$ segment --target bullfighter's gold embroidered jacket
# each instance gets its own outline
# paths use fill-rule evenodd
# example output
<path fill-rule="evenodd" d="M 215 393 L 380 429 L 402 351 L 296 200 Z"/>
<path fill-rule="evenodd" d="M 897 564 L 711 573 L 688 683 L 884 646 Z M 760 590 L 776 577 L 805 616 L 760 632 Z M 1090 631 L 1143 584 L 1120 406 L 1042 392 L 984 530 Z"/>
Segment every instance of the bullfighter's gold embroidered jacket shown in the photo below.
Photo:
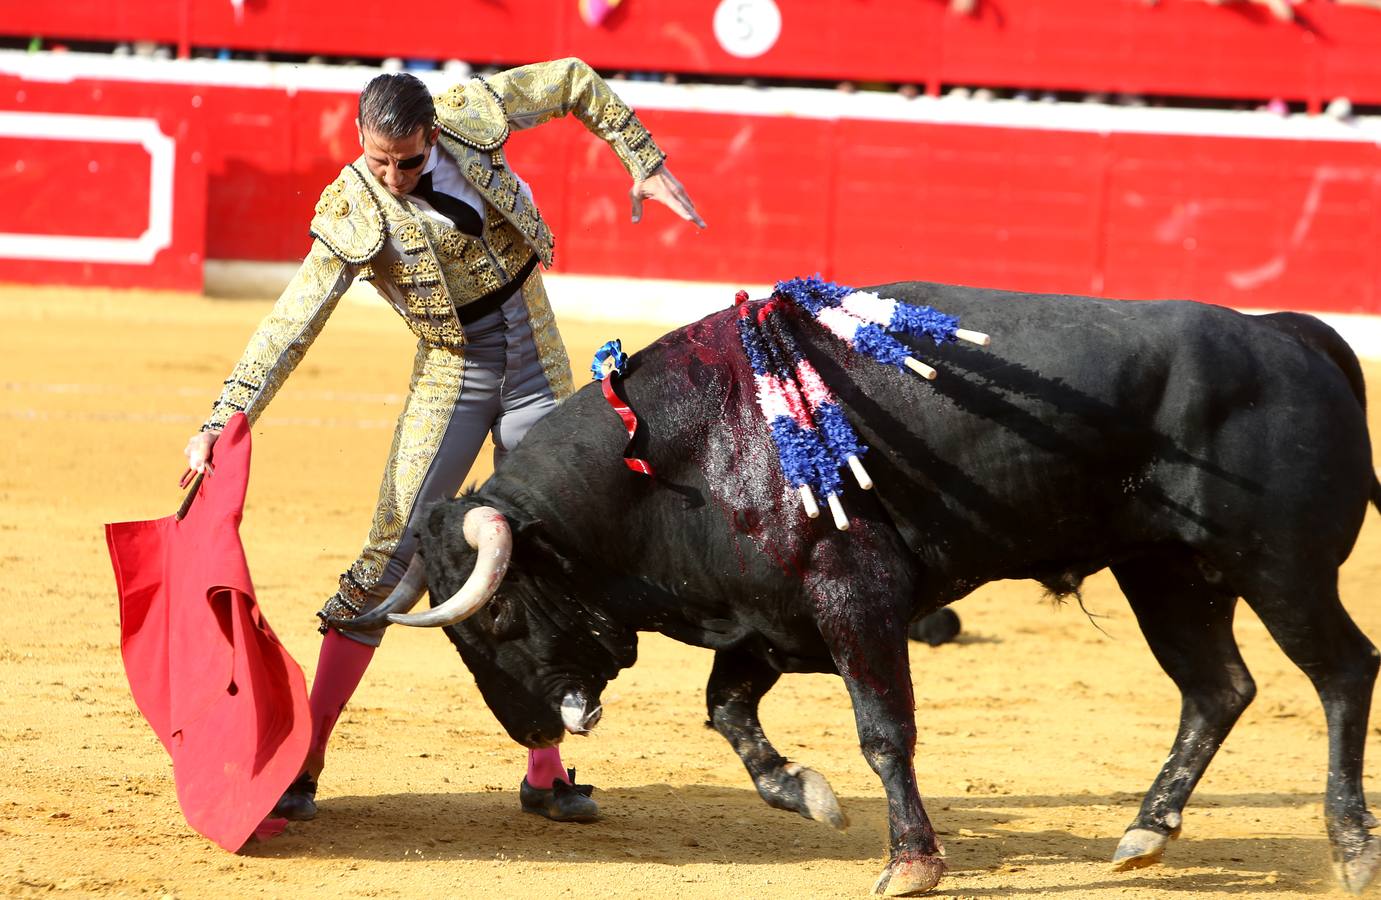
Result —
<path fill-rule="evenodd" d="M 634 179 L 647 178 L 666 158 L 634 114 L 586 63 L 572 58 L 520 67 L 453 87 L 435 99 L 441 147 L 484 198 L 483 232 L 478 238 L 444 226 L 386 190 L 369 172 L 363 156 L 346 167 L 320 196 L 310 228 L 314 240 L 307 258 L 251 339 L 202 428 L 221 428 L 234 412 L 244 411 L 253 423 L 307 351 L 347 287 L 357 277 L 368 280 L 402 317 L 423 345 L 463 352 L 465 337 L 455 309 L 509 283 L 534 253 L 544 265 L 551 265 L 554 241 L 549 227 L 508 166 L 503 147 L 512 130 L 527 128 L 573 112 L 590 131 L 608 142 Z M 547 377 L 560 397 L 570 390 L 569 365 L 543 291 L 526 291 L 533 332 Z"/>

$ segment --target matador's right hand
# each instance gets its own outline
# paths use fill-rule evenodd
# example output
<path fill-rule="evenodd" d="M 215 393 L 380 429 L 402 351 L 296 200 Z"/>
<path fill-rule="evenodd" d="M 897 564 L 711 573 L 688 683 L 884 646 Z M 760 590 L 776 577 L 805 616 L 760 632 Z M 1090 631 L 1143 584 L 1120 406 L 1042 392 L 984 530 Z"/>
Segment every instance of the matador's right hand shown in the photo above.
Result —
<path fill-rule="evenodd" d="M 188 459 L 188 467 L 180 481 L 180 486 L 185 488 L 197 474 L 214 474 L 214 466 L 212 462 L 213 447 L 221 433 L 221 429 L 209 429 L 191 436 L 184 451 Z"/>
<path fill-rule="evenodd" d="M 702 229 L 706 227 L 704 220 L 699 216 L 691 199 L 679 181 L 664 164 L 645 179 L 636 180 L 630 192 L 630 197 L 632 204 L 632 222 L 638 223 L 642 216 L 644 199 L 653 199 L 664 204 L 679 216 Z"/>

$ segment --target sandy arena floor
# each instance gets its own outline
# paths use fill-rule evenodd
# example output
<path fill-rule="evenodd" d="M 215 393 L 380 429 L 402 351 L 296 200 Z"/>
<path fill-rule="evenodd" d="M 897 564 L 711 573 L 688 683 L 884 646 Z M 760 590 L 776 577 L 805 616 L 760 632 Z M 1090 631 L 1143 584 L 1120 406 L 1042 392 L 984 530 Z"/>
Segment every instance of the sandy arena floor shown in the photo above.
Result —
<path fill-rule="evenodd" d="M 885 801 L 880 785 L 860 755 L 842 682 L 825 676 L 787 676 L 765 702 L 764 720 L 779 749 L 830 777 L 854 825 L 841 834 L 762 804 L 728 744 L 701 724 L 710 653 L 644 635 L 640 663 L 607 689 L 605 718 L 594 737 L 567 743 L 567 760 L 598 786 L 604 819 L 590 826 L 555 825 L 517 811 L 522 752 L 505 738 L 443 635 L 418 629 L 392 632 L 338 729 L 320 796 L 320 817 L 237 856 L 221 851 L 185 827 L 175 802 L 168 760 L 129 696 L 118 653 L 118 612 L 101 523 L 169 514 L 179 501 L 180 452 L 268 303 L 161 295 L 1 287 L 3 465 L 0 469 L 0 573 L 10 636 L 0 647 L 0 890 L 9 895 L 636 897 L 865 897 L 885 858 Z M 1236 631 L 1260 692 L 1200 786 L 1164 866 L 1122 875 L 1106 863 L 1170 745 L 1178 711 L 1178 694 L 1150 656 L 1122 597 L 1104 574 L 1090 581 L 1085 598 L 1102 631 L 1075 606 L 1051 606 L 1030 582 L 990 585 L 959 605 L 966 634 L 956 645 L 912 648 L 920 731 L 917 766 L 928 807 L 944 837 L 951 871 L 939 896 L 1181 897 L 1220 896 L 1291 898 L 1334 892 L 1321 814 L 1326 745 L 1322 713 L 1312 689 L 1243 606 Z M 393 313 L 375 306 L 346 303 L 255 430 L 254 471 L 243 532 L 262 607 L 310 676 L 319 643 L 313 614 L 362 541 L 411 359 L 411 338 Z M 1364 630 L 1381 641 L 1381 532 L 1373 512 L 1342 582 L 1343 597 Z M 579 369 L 603 340 L 618 336 L 630 350 L 656 336 L 649 330 L 566 322 L 563 328 Z M 1376 772 L 1381 745 L 1374 737 L 1368 772 Z"/>

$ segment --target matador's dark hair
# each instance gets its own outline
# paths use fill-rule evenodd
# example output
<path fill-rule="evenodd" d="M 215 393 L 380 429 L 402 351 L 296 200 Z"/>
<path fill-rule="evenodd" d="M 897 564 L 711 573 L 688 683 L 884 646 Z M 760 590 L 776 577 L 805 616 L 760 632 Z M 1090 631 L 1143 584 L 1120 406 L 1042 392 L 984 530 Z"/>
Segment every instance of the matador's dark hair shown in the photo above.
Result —
<path fill-rule="evenodd" d="M 368 83 L 359 96 L 358 119 L 363 129 L 386 138 L 395 139 L 408 137 L 420 128 L 430 130 L 435 120 L 435 107 L 429 91 L 421 80 L 409 73 L 386 73 L 377 76 Z"/>

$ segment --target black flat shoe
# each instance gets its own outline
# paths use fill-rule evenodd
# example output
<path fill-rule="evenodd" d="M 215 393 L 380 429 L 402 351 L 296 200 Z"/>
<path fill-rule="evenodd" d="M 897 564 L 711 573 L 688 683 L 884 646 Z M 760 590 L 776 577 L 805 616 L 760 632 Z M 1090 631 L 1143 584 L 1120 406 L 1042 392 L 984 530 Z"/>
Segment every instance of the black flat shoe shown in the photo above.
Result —
<path fill-rule="evenodd" d="M 599 818 L 598 804 L 590 797 L 594 786 L 574 784 L 575 769 L 568 769 L 569 783 L 554 778 L 551 789 L 534 788 L 525 778 L 520 787 L 520 804 L 524 812 L 543 816 L 556 822 L 592 822 Z"/>
<path fill-rule="evenodd" d="M 303 773 L 286 790 L 270 813 L 268 818 L 283 818 L 294 821 L 309 821 L 317 815 L 317 807 L 314 799 L 318 784 L 309 774 Z"/>

